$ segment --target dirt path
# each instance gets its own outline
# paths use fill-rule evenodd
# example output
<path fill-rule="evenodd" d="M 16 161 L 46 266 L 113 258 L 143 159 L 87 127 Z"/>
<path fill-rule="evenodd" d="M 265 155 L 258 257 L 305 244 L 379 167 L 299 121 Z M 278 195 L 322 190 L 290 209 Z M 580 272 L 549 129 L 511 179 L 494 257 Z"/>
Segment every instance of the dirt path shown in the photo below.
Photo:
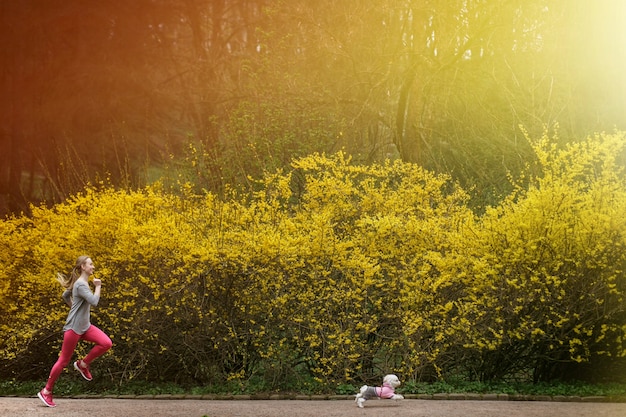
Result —
<path fill-rule="evenodd" d="M 468 400 L 456 401 L 418 400 L 410 399 L 395 403 L 390 400 L 369 400 L 363 409 L 357 408 L 352 400 L 178 400 L 118 399 L 57 399 L 57 408 L 46 408 L 37 397 L 29 398 L 0 397 L 0 416 L 5 417 L 48 416 L 79 417 L 160 417 L 164 416 L 181 417 L 293 417 L 340 417 L 386 416 L 401 417 L 578 417 L 626 417 L 626 403 L 594 403 L 523 401 L 476 401 Z"/>

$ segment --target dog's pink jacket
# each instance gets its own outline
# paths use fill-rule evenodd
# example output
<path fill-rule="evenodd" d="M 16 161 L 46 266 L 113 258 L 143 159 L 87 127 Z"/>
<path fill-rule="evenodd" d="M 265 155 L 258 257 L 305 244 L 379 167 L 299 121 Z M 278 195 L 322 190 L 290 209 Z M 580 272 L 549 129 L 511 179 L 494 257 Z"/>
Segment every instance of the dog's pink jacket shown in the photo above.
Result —
<path fill-rule="evenodd" d="M 388 383 L 384 382 L 382 387 L 376 387 L 376 394 L 381 398 L 385 399 L 389 399 L 393 397 L 395 393 L 395 389 Z"/>

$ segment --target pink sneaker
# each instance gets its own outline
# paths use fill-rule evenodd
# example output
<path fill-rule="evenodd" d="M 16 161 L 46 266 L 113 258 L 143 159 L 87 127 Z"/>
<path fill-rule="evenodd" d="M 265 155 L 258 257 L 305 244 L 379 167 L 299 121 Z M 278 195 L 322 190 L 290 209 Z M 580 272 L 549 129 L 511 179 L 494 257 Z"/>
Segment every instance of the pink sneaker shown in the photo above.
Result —
<path fill-rule="evenodd" d="M 89 367 L 84 361 L 80 360 L 75 362 L 74 363 L 74 368 L 81 373 L 81 374 L 85 380 L 90 381 L 92 380 L 92 376 L 90 372 Z"/>
<path fill-rule="evenodd" d="M 56 407 L 56 404 L 54 403 L 52 393 L 46 394 L 43 389 L 37 394 L 37 395 L 42 402 L 48 407 Z"/>

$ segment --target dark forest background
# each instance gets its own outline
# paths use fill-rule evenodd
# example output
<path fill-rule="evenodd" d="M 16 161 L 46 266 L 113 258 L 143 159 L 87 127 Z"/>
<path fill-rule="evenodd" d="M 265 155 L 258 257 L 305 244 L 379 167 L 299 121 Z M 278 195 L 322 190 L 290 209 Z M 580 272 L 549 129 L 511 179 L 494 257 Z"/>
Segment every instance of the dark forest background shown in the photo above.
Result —
<path fill-rule="evenodd" d="M 397 157 L 452 176 L 465 186 L 473 187 L 476 205 L 490 204 L 508 189 L 507 173 L 517 173 L 532 155 L 523 131 L 537 137 L 548 128 L 564 141 L 578 140 L 594 132 L 626 128 L 626 4 L 619 0 L 584 1 L 580 0 L 378 0 L 283 0 L 111 0 L 100 2 L 41 0 L 0 1 L 0 214 L 28 212 L 29 203 L 56 203 L 84 187 L 87 182 L 107 181 L 119 187 L 137 187 L 162 177 L 173 169 L 200 162 L 197 181 L 207 190 L 219 192 L 226 183 L 246 186 L 247 177 L 288 165 L 292 159 L 315 151 L 332 152 L 343 149 L 362 164 Z"/>

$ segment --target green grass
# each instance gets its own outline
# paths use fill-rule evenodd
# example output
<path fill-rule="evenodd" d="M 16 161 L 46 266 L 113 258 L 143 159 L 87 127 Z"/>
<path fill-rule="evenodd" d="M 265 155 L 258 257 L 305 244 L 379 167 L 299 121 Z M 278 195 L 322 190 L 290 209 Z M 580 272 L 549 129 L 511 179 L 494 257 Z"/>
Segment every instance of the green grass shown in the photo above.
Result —
<path fill-rule="evenodd" d="M 559 382 L 534 384 L 530 383 L 485 383 L 459 381 L 453 382 L 418 383 L 408 382 L 398 390 L 405 394 L 459 393 L 537 395 L 550 396 L 604 396 L 614 398 L 626 398 L 626 384 L 615 383 L 593 384 L 580 382 L 564 383 Z M 247 386 L 232 382 L 219 385 L 195 386 L 183 386 L 171 383 L 131 382 L 116 384 L 111 381 L 94 381 L 87 383 L 80 380 L 61 380 L 55 385 L 55 395 L 66 396 L 90 394 L 95 395 L 148 395 L 171 394 L 175 395 L 234 394 L 262 394 L 270 392 L 259 383 Z M 44 386 L 42 381 L 32 382 L 0 381 L 0 395 L 33 396 Z M 351 395 L 358 391 L 358 387 L 350 384 L 343 384 L 329 390 L 323 390 L 328 394 Z M 299 389 L 290 390 L 289 393 L 314 394 L 322 392 L 321 387 L 304 386 Z"/>
<path fill-rule="evenodd" d="M 620 397 L 626 396 L 626 384 L 613 383 L 593 384 L 578 382 L 574 382 L 530 383 L 520 383 L 470 382 L 460 381 L 456 382 L 415 383 L 409 382 L 404 387 L 404 393 L 421 394 L 452 393 L 504 394 L 555 396 L 597 396 Z"/>

